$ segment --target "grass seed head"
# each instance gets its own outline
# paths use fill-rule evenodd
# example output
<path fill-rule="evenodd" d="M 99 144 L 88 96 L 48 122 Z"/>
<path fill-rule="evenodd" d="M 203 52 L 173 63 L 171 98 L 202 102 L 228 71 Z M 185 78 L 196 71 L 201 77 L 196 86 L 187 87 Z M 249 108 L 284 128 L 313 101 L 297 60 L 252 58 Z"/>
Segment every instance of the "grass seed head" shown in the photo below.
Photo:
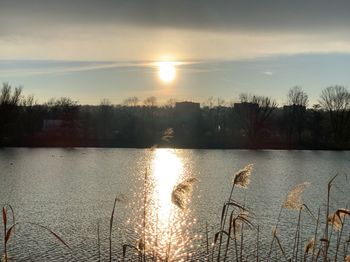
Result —
<path fill-rule="evenodd" d="M 311 238 L 308 242 L 305 247 L 305 253 L 309 253 L 313 251 L 311 250 L 313 250 L 315 245 L 315 241 L 314 238 Z"/>
<path fill-rule="evenodd" d="M 197 181 L 197 179 L 192 177 L 192 178 L 187 179 L 184 181 L 180 183 L 173 189 L 171 197 L 173 203 L 181 209 L 183 209 L 186 207 L 189 197 L 192 192 L 193 188 L 193 184 Z"/>
<path fill-rule="evenodd" d="M 303 205 L 301 198 L 304 191 L 310 184 L 310 182 L 304 182 L 302 183 L 297 185 L 293 187 L 291 191 L 289 193 L 286 200 L 283 204 L 283 207 L 288 209 L 292 209 L 296 210 L 300 209 Z"/>
<path fill-rule="evenodd" d="M 335 230 L 338 231 L 342 228 L 344 221 L 344 219 L 346 215 L 350 216 L 350 211 L 347 209 L 342 208 L 340 209 L 339 209 L 335 212 L 329 215 L 328 218 L 328 223 L 332 225 Z"/>
<path fill-rule="evenodd" d="M 249 164 L 235 174 L 234 179 L 233 181 L 234 185 L 239 186 L 237 187 L 247 188 L 250 182 L 250 179 L 251 173 L 253 169 L 253 164 Z"/>

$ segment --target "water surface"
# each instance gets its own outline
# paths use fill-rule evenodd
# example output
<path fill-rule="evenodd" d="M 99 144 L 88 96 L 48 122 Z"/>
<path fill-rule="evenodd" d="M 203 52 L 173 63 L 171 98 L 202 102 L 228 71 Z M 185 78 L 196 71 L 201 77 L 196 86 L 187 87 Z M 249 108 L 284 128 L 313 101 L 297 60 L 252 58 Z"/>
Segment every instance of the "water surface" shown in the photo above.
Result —
<path fill-rule="evenodd" d="M 158 257 L 164 257 L 168 251 L 175 260 L 187 257 L 189 253 L 198 254 L 205 252 L 205 228 L 207 222 L 210 235 L 217 231 L 223 202 L 227 200 L 230 191 L 233 174 L 241 168 L 250 163 L 254 163 L 254 169 L 248 189 L 235 189 L 234 198 L 250 209 L 255 223 L 261 224 L 262 240 L 269 239 L 287 192 L 295 185 L 307 181 L 312 182 L 303 195 L 304 202 L 314 211 L 325 202 L 327 181 L 337 173 L 347 173 L 350 169 L 350 152 L 319 151 L 237 150 L 190 150 L 168 149 L 147 150 L 136 149 L 42 149 L 13 148 L 0 150 L 0 205 L 8 203 L 13 206 L 19 226 L 14 237 L 10 243 L 10 255 L 20 261 L 70 261 L 98 261 L 97 225 L 100 224 L 101 257 L 108 258 L 108 235 L 109 221 L 115 196 L 118 198 L 113 229 L 113 254 L 116 259 L 121 257 L 123 243 L 136 245 L 138 240 L 145 237 L 146 247 L 157 243 Z M 197 178 L 191 198 L 186 208 L 180 209 L 171 202 L 171 192 L 177 184 L 191 177 Z M 345 207 L 350 202 L 349 183 L 341 177 L 336 185 L 332 199 L 332 208 Z M 282 213 L 280 229 L 287 239 L 293 231 L 297 212 L 286 210 Z M 34 222 L 47 226 L 64 238 L 74 251 L 70 252 L 48 233 L 23 222 Z M 247 237 L 247 246 L 253 246 L 253 240 Z M 308 221 L 306 217 L 304 226 L 308 228 Z M 145 214 L 143 206 L 147 206 Z M 305 238 L 308 232 L 306 228 Z"/>

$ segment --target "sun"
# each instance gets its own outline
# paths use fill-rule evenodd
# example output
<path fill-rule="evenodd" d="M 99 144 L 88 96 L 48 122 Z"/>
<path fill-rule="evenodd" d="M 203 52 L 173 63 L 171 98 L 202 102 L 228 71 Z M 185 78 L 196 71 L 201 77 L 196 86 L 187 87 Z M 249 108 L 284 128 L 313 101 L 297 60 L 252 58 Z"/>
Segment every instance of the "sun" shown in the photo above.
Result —
<path fill-rule="evenodd" d="M 158 74 L 161 81 L 168 83 L 173 82 L 176 76 L 176 70 L 175 63 L 173 62 L 159 62 L 158 64 L 157 62 L 158 70 Z"/>

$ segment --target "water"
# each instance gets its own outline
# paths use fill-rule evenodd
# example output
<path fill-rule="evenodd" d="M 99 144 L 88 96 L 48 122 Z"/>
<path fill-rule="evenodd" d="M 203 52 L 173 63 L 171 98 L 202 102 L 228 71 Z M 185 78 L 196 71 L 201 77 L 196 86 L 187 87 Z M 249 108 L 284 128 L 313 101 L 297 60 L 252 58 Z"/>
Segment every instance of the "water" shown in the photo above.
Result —
<path fill-rule="evenodd" d="M 206 222 L 211 236 L 217 231 L 223 203 L 228 197 L 234 172 L 250 163 L 254 163 L 254 169 L 248 189 L 235 189 L 234 198 L 251 210 L 252 220 L 260 226 L 262 242 L 268 243 L 282 204 L 288 192 L 294 185 L 307 181 L 312 182 L 303 195 L 304 202 L 316 213 L 318 207 L 324 208 L 323 204 L 326 198 L 326 188 L 328 180 L 337 173 L 347 173 L 350 169 L 350 152 L 315 151 L 239 150 L 188 150 L 158 149 L 154 151 L 137 149 L 19 149 L 0 149 L 0 204 L 10 203 L 13 207 L 19 226 L 9 244 L 9 256 L 19 261 L 98 261 L 97 224 L 100 224 L 101 254 L 102 259 L 108 259 L 108 238 L 109 222 L 115 197 L 118 198 L 112 235 L 114 260 L 121 258 L 123 244 L 135 245 L 142 236 L 145 227 L 146 248 L 157 242 L 158 257 L 164 257 L 171 241 L 170 253 L 174 260 L 179 260 L 192 253 L 201 259 L 201 254 L 205 253 L 205 228 Z M 191 177 L 197 178 L 188 206 L 183 210 L 171 203 L 171 192 L 177 184 Z M 350 205 L 349 183 L 342 175 L 335 186 L 331 201 L 331 210 Z M 298 212 L 286 210 L 281 215 L 280 238 L 287 242 L 294 230 Z M 73 248 L 71 253 L 45 230 L 25 222 L 34 222 L 48 227 L 62 237 Z M 309 219 L 305 217 L 305 238 L 312 232 Z M 246 248 L 253 248 L 254 238 L 248 234 Z M 143 221 L 143 205 L 147 205 L 145 225 Z M 143 191 L 146 186 L 146 199 Z M 4 237 L 1 229 L 0 238 Z"/>

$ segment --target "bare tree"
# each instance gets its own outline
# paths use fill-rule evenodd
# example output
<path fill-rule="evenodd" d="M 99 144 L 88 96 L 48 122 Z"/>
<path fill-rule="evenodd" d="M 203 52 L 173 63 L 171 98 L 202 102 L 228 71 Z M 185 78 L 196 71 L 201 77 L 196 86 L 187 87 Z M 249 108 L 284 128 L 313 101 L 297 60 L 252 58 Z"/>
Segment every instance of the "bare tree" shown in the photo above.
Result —
<path fill-rule="evenodd" d="M 342 142 L 345 137 L 349 122 L 350 114 L 350 93 L 345 87 L 341 86 L 330 86 L 322 91 L 319 102 L 324 110 L 326 110 L 329 114 L 330 119 L 332 127 L 333 135 L 336 142 L 338 143 Z"/>
<path fill-rule="evenodd" d="M 226 103 L 225 100 L 218 97 L 219 98 L 216 98 L 212 96 L 210 97 L 201 104 L 205 107 L 209 107 L 207 108 L 211 109 L 215 107 L 220 107 L 225 106 Z"/>
<path fill-rule="evenodd" d="M 46 104 L 47 106 L 52 107 L 60 107 L 64 108 L 64 107 L 68 108 L 69 107 L 73 107 L 77 106 L 78 102 L 71 99 L 72 98 L 66 97 L 62 97 L 58 99 L 54 98 L 51 98 Z"/>
<path fill-rule="evenodd" d="M 239 99 L 240 103 L 250 103 L 252 99 L 252 95 L 247 93 L 243 93 L 239 94 Z"/>
<path fill-rule="evenodd" d="M 1 90 L 0 101 L 0 105 L 5 106 L 16 106 L 20 103 L 21 99 L 22 87 L 15 87 L 15 88 L 12 94 L 11 90 L 12 92 L 12 87 L 7 83 L 3 83 L 3 86 Z"/>
<path fill-rule="evenodd" d="M 206 106 L 211 109 L 212 108 L 214 107 L 215 101 L 214 97 L 210 96 L 212 97 L 210 97 L 205 101 L 203 102 L 204 106 Z"/>
<path fill-rule="evenodd" d="M 286 129 L 287 136 L 288 138 L 289 144 L 292 144 L 293 138 L 296 135 L 299 145 L 302 141 L 302 134 L 304 130 L 305 120 L 306 108 L 308 104 L 308 95 L 303 91 L 301 87 L 295 86 L 289 90 L 287 94 L 287 105 L 283 109 L 284 125 L 284 129 Z"/>
<path fill-rule="evenodd" d="M 167 100 L 167 101 L 164 106 L 166 108 L 174 108 L 176 104 L 177 100 L 175 99 L 171 99 Z"/>
<path fill-rule="evenodd" d="M 99 106 L 99 110 L 102 115 L 104 115 L 111 114 L 113 109 L 113 106 L 110 100 L 105 98 L 103 99 L 102 99 Z"/>
<path fill-rule="evenodd" d="M 301 87 L 298 86 L 294 86 L 294 87 L 290 89 L 287 95 L 287 104 L 290 105 L 295 105 L 307 107 L 308 105 L 308 95 L 303 91 Z"/>
<path fill-rule="evenodd" d="M 51 98 L 46 104 L 51 115 L 50 117 L 57 118 L 66 119 L 73 119 L 74 114 L 78 112 L 79 108 L 78 106 L 78 102 L 71 99 L 71 98 L 66 97 L 62 97 L 58 99 L 55 98 Z"/>
<path fill-rule="evenodd" d="M 4 83 L 1 90 L 0 99 L 0 145 L 3 138 L 9 137 L 13 135 L 19 131 L 19 129 L 14 128 L 15 123 L 20 121 L 18 117 L 19 115 L 19 106 L 21 103 L 22 96 L 21 95 L 22 91 L 22 87 L 15 87 L 12 93 L 12 87 L 8 83 Z"/>
<path fill-rule="evenodd" d="M 111 106 L 112 104 L 110 100 L 106 98 L 103 98 L 100 103 L 100 106 Z"/>
<path fill-rule="evenodd" d="M 239 95 L 240 101 L 241 103 L 245 103 L 254 104 L 258 105 L 257 112 L 261 115 L 262 119 L 267 119 L 276 108 L 277 106 L 277 102 L 269 97 L 253 95 L 245 93 L 243 93 Z"/>
<path fill-rule="evenodd" d="M 247 135 L 250 143 L 254 145 L 257 141 L 261 134 L 264 129 L 266 122 L 269 118 L 274 110 L 276 109 L 277 105 L 276 101 L 268 97 L 252 95 L 250 94 L 244 93 L 239 95 L 241 103 L 235 104 L 235 110 L 239 117 L 243 129 Z"/>
<path fill-rule="evenodd" d="M 138 97 L 134 96 L 132 97 L 126 98 L 123 102 L 122 104 L 125 106 L 129 106 L 136 107 L 139 103 L 140 102 Z"/>
<path fill-rule="evenodd" d="M 144 100 L 144 105 L 148 107 L 155 107 L 157 104 L 157 98 L 153 96 L 149 97 Z"/>
<path fill-rule="evenodd" d="M 225 100 L 218 97 L 217 100 L 217 106 L 220 107 L 225 106 L 226 105 L 226 101 Z"/>
<path fill-rule="evenodd" d="M 21 105 L 25 107 L 31 107 L 37 104 L 37 100 L 35 100 L 34 95 L 29 95 L 26 97 L 22 97 L 21 101 Z"/>

